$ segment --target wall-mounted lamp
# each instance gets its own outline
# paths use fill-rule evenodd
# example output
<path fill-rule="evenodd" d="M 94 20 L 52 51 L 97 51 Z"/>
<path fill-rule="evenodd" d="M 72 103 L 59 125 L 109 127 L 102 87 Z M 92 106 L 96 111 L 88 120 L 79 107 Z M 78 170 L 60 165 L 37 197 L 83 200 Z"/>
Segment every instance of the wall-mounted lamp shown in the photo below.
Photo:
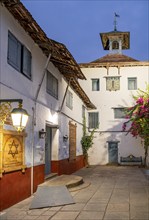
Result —
<path fill-rule="evenodd" d="M 64 135 L 63 137 L 63 141 L 66 142 L 67 142 L 68 138 L 68 135 Z"/>
<path fill-rule="evenodd" d="M 4 124 L 7 118 L 7 116 L 11 114 L 12 122 L 13 125 L 17 131 L 21 132 L 26 126 L 28 119 L 29 115 L 26 110 L 22 108 L 23 99 L 0 99 L 0 123 L 3 124 Z M 9 104 L 13 102 L 18 102 L 18 108 L 14 108 L 11 112 L 11 104 Z"/>
<path fill-rule="evenodd" d="M 39 132 L 39 137 L 40 139 L 44 139 L 46 136 L 46 131 L 43 130 L 45 129 L 41 129 Z"/>

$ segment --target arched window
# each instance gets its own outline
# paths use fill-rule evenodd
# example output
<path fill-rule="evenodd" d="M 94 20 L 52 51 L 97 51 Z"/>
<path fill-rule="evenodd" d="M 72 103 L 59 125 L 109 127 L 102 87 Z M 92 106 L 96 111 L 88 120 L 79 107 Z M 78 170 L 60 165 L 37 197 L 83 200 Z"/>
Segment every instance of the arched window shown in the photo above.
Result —
<path fill-rule="evenodd" d="M 112 44 L 112 49 L 119 49 L 119 45 L 118 41 L 113 41 Z"/>

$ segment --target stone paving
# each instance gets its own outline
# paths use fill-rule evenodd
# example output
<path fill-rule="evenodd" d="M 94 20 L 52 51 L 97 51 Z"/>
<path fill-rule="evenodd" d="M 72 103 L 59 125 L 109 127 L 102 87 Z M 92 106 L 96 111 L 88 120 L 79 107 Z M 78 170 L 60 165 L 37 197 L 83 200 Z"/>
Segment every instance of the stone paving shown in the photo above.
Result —
<path fill-rule="evenodd" d="M 33 196 L 15 205 L 8 209 L 3 211 L 0 216 L 0 220 L 35 220 L 80 220 L 145 220 L 149 220 L 149 176 L 146 176 L 140 168 L 136 167 L 108 166 L 94 166 L 87 168 L 83 168 L 74 174 L 82 177 L 85 183 L 79 186 L 69 189 L 74 200 L 75 204 L 68 205 L 57 207 L 29 210 L 30 204 L 33 198 Z"/>

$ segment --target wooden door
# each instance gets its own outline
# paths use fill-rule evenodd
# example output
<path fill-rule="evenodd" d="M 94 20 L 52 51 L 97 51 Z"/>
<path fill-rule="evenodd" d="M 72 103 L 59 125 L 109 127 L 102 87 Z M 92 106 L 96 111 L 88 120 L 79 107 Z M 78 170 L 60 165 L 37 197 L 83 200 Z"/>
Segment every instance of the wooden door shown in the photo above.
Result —
<path fill-rule="evenodd" d="M 109 158 L 109 163 L 117 164 L 118 162 L 118 142 L 109 142 L 108 144 Z"/>
<path fill-rule="evenodd" d="M 76 159 L 76 127 L 77 127 L 75 123 L 74 125 L 71 121 L 69 124 L 69 160 L 72 160 Z"/>

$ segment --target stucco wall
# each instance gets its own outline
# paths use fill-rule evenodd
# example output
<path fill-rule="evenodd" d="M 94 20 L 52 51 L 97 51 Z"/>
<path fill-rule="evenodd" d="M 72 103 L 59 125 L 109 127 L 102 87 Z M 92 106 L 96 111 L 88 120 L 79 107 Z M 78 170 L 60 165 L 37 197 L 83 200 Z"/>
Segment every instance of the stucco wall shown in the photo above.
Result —
<path fill-rule="evenodd" d="M 108 163 L 108 146 L 107 141 L 114 141 L 112 140 L 120 141 L 119 146 L 119 156 L 128 156 L 129 154 L 133 154 L 136 156 L 144 156 L 144 151 L 140 143 L 140 139 L 136 139 L 129 135 L 125 136 L 125 133 L 122 133 L 122 126 L 126 119 L 114 119 L 114 112 L 113 108 L 120 107 L 129 107 L 134 104 L 134 100 L 132 96 L 137 94 L 137 90 L 128 90 L 128 77 L 137 77 L 137 88 L 142 89 L 140 90 L 145 90 L 146 86 L 146 83 L 149 83 L 149 66 L 140 66 L 133 67 L 135 66 L 127 67 L 120 67 L 120 71 L 118 74 L 118 68 L 114 67 L 110 67 L 107 75 L 107 69 L 103 67 L 99 68 L 82 68 L 82 71 L 87 79 L 86 81 L 80 81 L 81 86 L 88 95 L 97 108 L 95 111 L 99 112 L 99 128 L 95 134 L 94 143 L 93 148 L 89 152 L 89 160 L 91 164 L 104 164 Z M 120 76 L 120 90 L 114 91 L 106 91 L 106 77 L 108 76 Z M 92 91 L 92 79 L 96 79 L 100 79 L 100 91 Z"/>
<path fill-rule="evenodd" d="M 59 90 L 58 91 L 58 99 L 54 98 L 46 92 L 46 77 L 45 77 L 38 96 L 37 101 L 35 107 L 35 98 L 37 91 L 39 83 L 40 84 L 47 59 L 43 54 L 41 50 L 33 41 L 18 23 L 12 16 L 4 7 L 0 6 L 1 13 L 0 20 L 1 36 L 0 53 L 2 54 L 1 59 L 1 64 L 0 94 L 0 98 L 19 98 L 23 99 L 23 106 L 28 112 L 30 116 L 29 121 L 26 128 L 27 136 L 25 143 L 25 159 L 27 166 L 43 164 L 44 162 L 44 157 L 45 139 L 39 139 L 39 130 L 45 129 L 47 124 L 57 127 L 52 129 L 52 151 L 51 160 L 57 160 L 64 159 L 68 157 L 69 148 L 68 143 L 63 143 L 63 136 L 68 134 L 68 124 L 70 120 L 74 120 L 75 123 L 77 123 L 77 155 L 80 155 L 82 152 L 81 148 L 80 141 L 82 134 L 82 129 L 81 125 L 82 121 L 82 101 L 70 87 L 69 89 L 73 94 L 73 109 L 71 110 L 67 107 L 65 101 L 62 109 L 62 113 L 58 113 L 66 90 L 67 84 L 64 78 L 57 68 L 50 62 L 48 66 L 48 70 L 58 79 Z M 24 76 L 24 75 L 17 71 L 10 65 L 7 62 L 8 34 L 8 30 L 23 44 L 29 49 L 32 55 L 32 76 L 31 80 Z M 17 105 L 12 104 L 13 107 Z M 9 129 L 13 129 L 11 126 Z"/>

